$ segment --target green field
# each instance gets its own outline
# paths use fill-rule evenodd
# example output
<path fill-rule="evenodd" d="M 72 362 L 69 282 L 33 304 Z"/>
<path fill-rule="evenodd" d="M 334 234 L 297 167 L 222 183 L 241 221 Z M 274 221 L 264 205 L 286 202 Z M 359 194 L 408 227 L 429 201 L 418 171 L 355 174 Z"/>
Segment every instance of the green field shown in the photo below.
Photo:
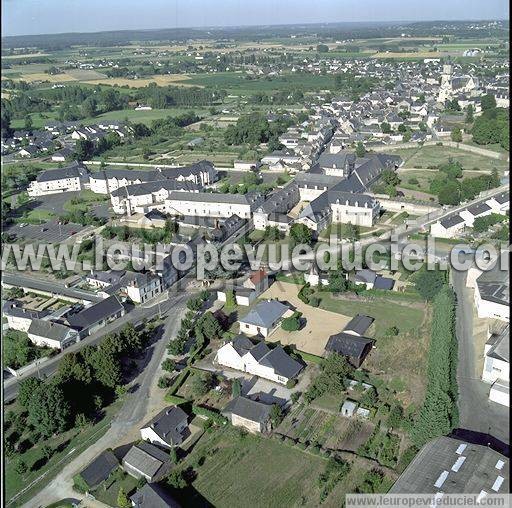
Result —
<path fill-rule="evenodd" d="M 325 468 L 326 460 L 276 441 L 252 435 L 241 437 L 230 427 L 211 433 L 205 433 L 182 466 L 185 469 L 191 466 L 197 475 L 192 484 L 193 489 L 177 492 L 175 497 L 189 507 L 205 506 L 205 501 L 218 508 L 250 506 L 256 508 L 276 508 L 296 506 L 315 507 L 319 505 L 319 489 L 316 481 Z M 361 480 L 361 469 L 354 467 L 349 475 L 338 484 L 321 506 L 339 507 L 345 493 L 354 491 L 355 484 Z"/>
<path fill-rule="evenodd" d="M 508 168 L 508 162 L 491 158 L 447 146 L 422 146 L 424 147 L 400 149 L 394 150 L 390 148 L 389 153 L 400 155 L 404 160 L 404 168 L 412 167 L 419 168 L 427 168 L 441 165 L 447 162 L 450 157 L 460 162 L 464 169 L 470 170 L 491 170 L 496 167 L 500 173 Z"/>

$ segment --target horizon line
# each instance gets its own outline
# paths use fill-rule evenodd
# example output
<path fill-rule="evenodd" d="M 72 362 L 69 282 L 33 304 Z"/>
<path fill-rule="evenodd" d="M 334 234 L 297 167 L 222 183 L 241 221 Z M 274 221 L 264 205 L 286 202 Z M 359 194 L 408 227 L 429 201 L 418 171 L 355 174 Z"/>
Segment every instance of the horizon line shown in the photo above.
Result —
<path fill-rule="evenodd" d="M 349 24 L 383 24 L 406 23 L 411 24 L 415 23 L 440 22 L 483 22 L 490 21 L 509 22 L 509 18 L 467 18 L 465 19 L 439 19 L 405 20 L 369 21 L 360 20 L 358 21 L 342 21 L 295 23 L 261 24 L 248 24 L 189 26 L 173 27 L 133 28 L 108 29 L 96 31 L 51 32 L 32 34 L 20 34 L 2 35 L 2 40 L 14 37 L 32 37 L 47 36 L 96 34 L 114 32 L 129 32 L 131 31 L 146 32 L 162 30 L 180 30 L 184 29 L 203 30 L 214 29 L 237 28 L 276 27 L 310 26 L 317 25 L 323 25 L 323 26 L 340 24 L 344 23 Z"/>

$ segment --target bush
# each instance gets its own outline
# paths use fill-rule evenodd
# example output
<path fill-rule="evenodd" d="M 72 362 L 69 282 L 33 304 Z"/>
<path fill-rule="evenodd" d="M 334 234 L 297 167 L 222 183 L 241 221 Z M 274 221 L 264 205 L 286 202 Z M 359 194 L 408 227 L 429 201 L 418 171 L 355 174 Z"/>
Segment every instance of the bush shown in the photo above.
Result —
<path fill-rule="evenodd" d="M 297 380 L 295 379 L 289 379 L 286 384 L 286 388 L 290 389 L 296 386 L 297 382 Z"/>
<path fill-rule="evenodd" d="M 166 376 L 161 376 L 158 380 L 158 388 L 165 389 L 165 388 L 169 388 L 172 384 L 172 380 L 170 377 Z"/>
<path fill-rule="evenodd" d="M 283 320 L 281 324 L 281 328 L 286 331 L 291 332 L 299 330 L 300 326 L 300 321 L 301 313 L 297 312 L 296 311 L 293 315 L 287 318 L 283 319 Z"/>
<path fill-rule="evenodd" d="M 319 307 L 321 300 L 320 298 L 316 297 L 311 297 L 309 300 L 309 305 L 310 305 L 316 308 L 317 307 Z"/>

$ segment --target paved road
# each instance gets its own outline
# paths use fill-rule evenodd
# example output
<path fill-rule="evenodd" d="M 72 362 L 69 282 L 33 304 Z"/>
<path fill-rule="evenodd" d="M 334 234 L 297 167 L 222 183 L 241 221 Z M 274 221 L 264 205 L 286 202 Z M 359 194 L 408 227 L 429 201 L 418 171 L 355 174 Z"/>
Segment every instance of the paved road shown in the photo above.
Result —
<path fill-rule="evenodd" d="M 66 296 L 80 300 L 92 302 L 101 302 L 103 299 L 92 292 L 75 288 L 66 288 L 64 284 L 54 280 L 43 279 L 27 273 L 20 273 L 4 272 L 2 276 L 2 283 L 18 287 L 43 291 L 58 295 Z"/>
<path fill-rule="evenodd" d="M 85 467 L 100 453 L 108 448 L 114 449 L 126 441 L 126 437 L 138 431 L 141 425 L 150 417 L 149 410 L 150 391 L 156 384 L 160 374 L 159 367 L 166 351 L 166 347 L 170 339 L 175 337 L 186 309 L 186 301 L 191 297 L 191 292 L 178 294 L 173 300 L 173 305 L 168 309 L 169 313 L 164 322 L 163 331 L 159 339 L 145 351 L 149 361 L 143 370 L 130 384 L 129 392 L 119 412 L 104 435 L 62 469 L 58 476 L 54 479 L 28 502 L 23 506 L 30 508 L 44 506 L 62 499 L 70 497 L 83 497 L 72 490 L 72 478 Z"/>
<path fill-rule="evenodd" d="M 457 374 L 459 397 L 458 401 L 460 416 L 459 428 L 465 429 L 490 435 L 504 442 L 509 444 L 509 414 L 507 408 L 488 399 L 490 385 L 481 381 L 481 369 L 483 365 L 479 366 L 477 371 L 475 357 L 477 353 L 474 346 L 473 325 L 473 305 L 472 290 L 466 287 L 466 272 L 459 272 L 452 270 L 452 276 L 453 286 L 457 296 L 457 306 L 456 329 L 458 341 L 458 350 L 459 360 Z"/>

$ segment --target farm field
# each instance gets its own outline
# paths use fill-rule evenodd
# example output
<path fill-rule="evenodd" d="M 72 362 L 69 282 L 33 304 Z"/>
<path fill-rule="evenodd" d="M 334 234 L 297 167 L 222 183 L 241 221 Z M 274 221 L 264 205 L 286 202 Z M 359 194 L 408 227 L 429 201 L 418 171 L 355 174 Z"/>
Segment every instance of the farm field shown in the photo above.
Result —
<path fill-rule="evenodd" d="M 136 79 L 122 78 L 111 78 L 87 80 L 87 82 L 91 84 L 127 86 L 131 88 L 139 88 L 147 86 L 150 83 L 155 83 L 160 86 L 165 86 L 169 85 L 178 86 L 202 86 L 193 83 L 189 83 L 189 77 L 181 74 L 171 74 L 167 75 L 154 75 L 154 76 Z"/>

